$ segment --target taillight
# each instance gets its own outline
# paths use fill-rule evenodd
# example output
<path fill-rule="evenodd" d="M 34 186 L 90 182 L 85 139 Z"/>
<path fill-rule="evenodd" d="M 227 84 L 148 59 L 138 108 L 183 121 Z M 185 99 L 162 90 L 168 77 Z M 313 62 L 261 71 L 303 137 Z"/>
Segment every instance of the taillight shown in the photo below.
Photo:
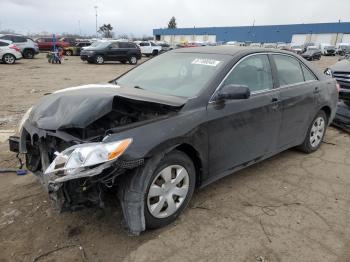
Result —
<path fill-rule="evenodd" d="M 336 84 L 336 88 L 339 94 L 341 88 L 340 87 L 340 86 L 337 82 Z"/>
<path fill-rule="evenodd" d="M 12 44 L 8 46 L 10 47 L 8 48 L 15 50 L 15 51 L 20 52 L 20 50 L 16 45 Z"/>

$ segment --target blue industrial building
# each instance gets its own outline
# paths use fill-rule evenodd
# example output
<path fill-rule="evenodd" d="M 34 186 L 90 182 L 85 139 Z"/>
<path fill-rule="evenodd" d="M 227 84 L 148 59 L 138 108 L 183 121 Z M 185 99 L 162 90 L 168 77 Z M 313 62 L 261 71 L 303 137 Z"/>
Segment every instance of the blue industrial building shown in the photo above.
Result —
<path fill-rule="evenodd" d="M 260 42 L 264 43 L 271 42 L 284 42 L 288 43 L 292 41 L 293 35 L 300 34 L 311 34 L 309 35 L 318 34 L 350 34 L 350 22 L 338 22 L 336 23 L 323 23 L 301 24 L 275 25 L 253 26 L 222 27 L 185 28 L 169 29 L 154 29 L 153 34 L 156 40 L 162 40 L 163 36 L 177 36 L 181 35 L 185 36 L 192 35 L 211 35 L 216 36 L 216 41 L 219 42 L 235 41 L 246 42 Z"/>

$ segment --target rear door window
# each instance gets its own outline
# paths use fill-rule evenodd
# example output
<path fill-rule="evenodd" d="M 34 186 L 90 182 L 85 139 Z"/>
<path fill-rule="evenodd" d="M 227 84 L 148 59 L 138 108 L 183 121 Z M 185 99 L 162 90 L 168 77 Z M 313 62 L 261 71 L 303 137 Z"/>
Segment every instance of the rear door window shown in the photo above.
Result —
<path fill-rule="evenodd" d="M 247 86 L 251 92 L 256 92 L 264 90 L 272 89 L 273 87 L 272 74 L 270 64 L 267 55 L 255 55 L 248 57 L 238 63 L 229 75 L 228 75 L 223 84 L 223 86 L 228 84 L 241 85 Z"/>
<path fill-rule="evenodd" d="M 0 46 L 8 46 L 9 44 L 5 42 L 0 41 Z"/>
<path fill-rule="evenodd" d="M 284 55 L 274 55 L 276 54 L 272 55 L 276 65 L 277 73 L 277 78 L 279 82 L 280 86 L 292 85 L 293 84 L 304 82 L 304 78 L 300 63 L 298 60 L 290 56 Z"/>

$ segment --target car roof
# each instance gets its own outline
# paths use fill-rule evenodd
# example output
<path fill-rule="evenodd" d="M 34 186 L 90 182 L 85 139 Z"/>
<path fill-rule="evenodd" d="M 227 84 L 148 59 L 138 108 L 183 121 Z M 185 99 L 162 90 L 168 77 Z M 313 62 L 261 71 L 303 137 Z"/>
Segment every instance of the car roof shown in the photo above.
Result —
<path fill-rule="evenodd" d="M 236 46 L 225 45 L 221 46 L 210 46 L 196 47 L 186 48 L 176 49 L 172 52 L 183 53 L 193 53 L 214 54 L 229 55 L 234 56 L 240 54 L 259 53 L 266 52 L 281 53 L 290 54 L 294 54 L 291 52 L 285 51 L 277 49 L 269 48 L 260 48 L 248 47 Z"/>

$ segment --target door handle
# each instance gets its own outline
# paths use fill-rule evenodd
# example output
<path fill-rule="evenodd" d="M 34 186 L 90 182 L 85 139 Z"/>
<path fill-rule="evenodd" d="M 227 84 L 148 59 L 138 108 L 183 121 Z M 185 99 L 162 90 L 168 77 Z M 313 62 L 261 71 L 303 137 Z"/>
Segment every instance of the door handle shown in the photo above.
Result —
<path fill-rule="evenodd" d="M 271 101 L 272 103 L 272 107 L 270 107 L 274 110 L 277 110 L 279 106 L 279 102 L 278 104 L 279 99 L 277 97 L 273 97 Z"/>
<path fill-rule="evenodd" d="M 314 94 L 316 94 L 320 92 L 319 87 L 315 87 L 314 92 Z"/>

